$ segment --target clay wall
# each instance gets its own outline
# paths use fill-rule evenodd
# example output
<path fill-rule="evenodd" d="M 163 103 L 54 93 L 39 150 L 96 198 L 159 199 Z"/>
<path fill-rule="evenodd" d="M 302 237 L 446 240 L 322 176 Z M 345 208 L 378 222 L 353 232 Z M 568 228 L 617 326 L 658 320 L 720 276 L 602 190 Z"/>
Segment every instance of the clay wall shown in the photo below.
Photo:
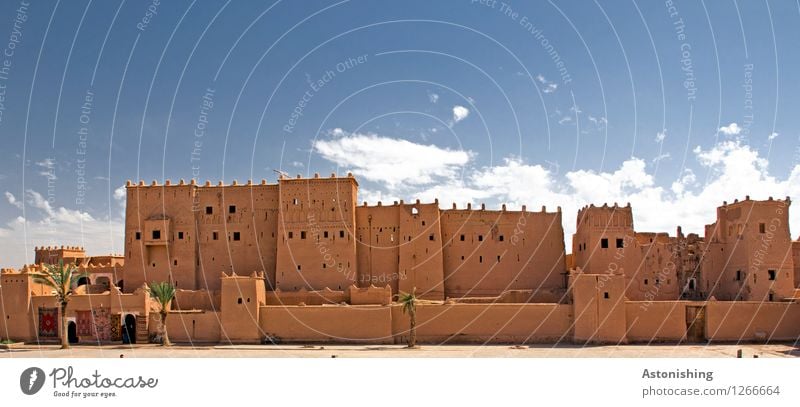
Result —
<path fill-rule="evenodd" d="M 548 290 L 566 287 L 564 241 L 560 212 L 549 213 L 543 212 L 470 210 L 442 210 L 442 229 L 444 240 L 443 260 L 445 293 L 449 297 L 480 296 L 496 296 L 508 290 Z"/>
<path fill-rule="evenodd" d="M 392 309 L 387 306 L 361 306 L 328 305 L 324 306 L 266 306 L 261 308 L 260 328 L 267 334 L 283 342 L 334 342 L 357 343 L 393 343 L 392 334 Z"/>
<path fill-rule="evenodd" d="M 693 302 L 673 301 L 650 302 L 646 301 L 630 301 L 625 304 L 627 330 L 627 338 L 628 342 L 656 343 L 661 342 L 676 342 L 681 340 L 685 337 L 687 330 L 686 305 Z"/>
<path fill-rule="evenodd" d="M 203 343 L 216 343 L 221 342 L 221 333 L 220 312 L 198 311 L 191 312 L 171 312 L 167 319 L 167 329 L 171 341 L 178 342 Z"/>
<path fill-rule="evenodd" d="M 800 304 L 793 303 L 740 301 L 736 302 L 709 301 L 705 307 L 706 317 L 706 338 L 715 341 L 751 341 L 764 342 L 768 339 L 772 341 L 796 341 L 800 335 Z"/>
<path fill-rule="evenodd" d="M 280 178 L 280 202 L 276 272 L 276 288 L 286 291 L 295 291 L 303 287 L 309 290 L 319 290 L 327 287 L 333 290 L 343 290 L 348 286 L 357 282 L 356 266 L 355 205 L 358 184 L 352 176 L 326 179 L 322 178 L 298 179 Z"/>

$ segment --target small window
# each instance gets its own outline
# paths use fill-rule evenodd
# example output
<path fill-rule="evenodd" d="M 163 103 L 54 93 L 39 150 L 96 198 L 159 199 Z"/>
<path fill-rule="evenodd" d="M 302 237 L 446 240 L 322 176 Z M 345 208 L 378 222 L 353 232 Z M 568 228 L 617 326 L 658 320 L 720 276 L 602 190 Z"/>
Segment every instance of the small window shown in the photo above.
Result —
<path fill-rule="evenodd" d="M 478 239 L 479 241 L 483 241 L 483 235 L 478 235 Z"/>
<path fill-rule="evenodd" d="M 306 231 L 301 231 L 301 239 L 306 239 Z"/>
<path fill-rule="evenodd" d="M 421 223 L 422 226 L 426 226 L 426 222 L 423 220 Z"/>
<path fill-rule="evenodd" d="M 604 292 L 604 299 L 609 299 L 610 297 L 609 298 L 609 294 L 608 292 Z"/>
<path fill-rule="evenodd" d="M 301 271 L 301 266 L 299 263 L 297 266 L 297 271 Z"/>
<path fill-rule="evenodd" d="M 205 211 L 206 214 L 209 215 L 213 214 L 213 208 L 210 206 L 206 206 Z"/>
<path fill-rule="evenodd" d="M 776 278 L 776 271 L 774 270 L 768 270 L 769 279 L 770 281 L 774 281 Z"/>
<path fill-rule="evenodd" d="M 293 238 L 293 233 L 294 232 L 290 231 L 288 233 L 288 238 L 291 239 Z"/>
<path fill-rule="evenodd" d="M 325 269 L 327 267 L 326 263 L 323 262 L 322 264 L 322 268 Z"/>
<path fill-rule="evenodd" d="M 324 231 L 323 234 L 324 238 L 328 238 L 329 236 L 329 235 L 328 231 Z"/>
<path fill-rule="evenodd" d="M 230 205 L 229 208 L 229 213 L 232 214 L 236 213 L 236 206 L 234 205 Z"/>
<path fill-rule="evenodd" d="M 505 241 L 504 240 L 504 236 L 503 235 L 499 235 L 498 241 L 499 240 L 501 242 Z"/>
<path fill-rule="evenodd" d="M 340 238 L 344 238 L 345 237 L 345 233 L 344 230 L 340 230 L 339 234 Z"/>
<path fill-rule="evenodd" d="M 482 263 L 483 261 L 483 257 L 481 256 L 479 256 L 479 262 Z"/>
<path fill-rule="evenodd" d="M 736 281 L 741 281 L 742 279 L 742 272 L 741 270 L 737 270 L 736 273 Z"/>
<path fill-rule="evenodd" d="M 762 234 L 766 232 L 766 227 L 765 223 L 759 223 L 759 233 L 763 233 Z"/>
<path fill-rule="evenodd" d="M 466 235 L 462 234 L 460 236 L 460 241 L 465 241 L 465 236 Z"/>
<path fill-rule="evenodd" d="M 624 242 L 622 238 L 617 238 L 616 241 L 616 248 L 623 248 L 624 246 Z"/>
<path fill-rule="evenodd" d="M 238 304 L 242 304 L 242 298 L 240 298 L 242 297 L 238 298 L 237 302 Z"/>
<path fill-rule="evenodd" d="M 179 240 L 183 240 L 184 238 L 184 232 L 180 231 L 179 233 L 178 231 L 178 238 Z"/>
<path fill-rule="evenodd" d="M 152 233 L 152 238 L 153 240 L 157 240 L 161 239 L 161 231 L 159 230 L 153 230 Z"/>
<path fill-rule="evenodd" d="M 178 265 L 178 261 L 176 258 L 173 263 L 175 267 L 176 266 Z"/>
<path fill-rule="evenodd" d="M 212 231 L 212 240 L 218 240 L 218 232 L 214 231 L 213 233 Z"/>
<path fill-rule="evenodd" d="M 497 261 L 499 264 L 501 257 L 499 254 L 497 257 Z"/>
<path fill-rule="evenodd" d="M 299 200 L 296 198 L 295 197 L 292 201 L 293 205 L 297 205 L 299 204 Z"/>
<path fill-rule="evenodd" d="M 648 279 L 644 279 L 644 285 L 648 285 Z"/>
<path fill-rule="evenodd" d="M 604 249 L 609 247 L 609 243 L 607 238 L 602 238 L 601 241 L 601 248 L 605 248 Z"/>
<path fill-rule="evenodd" d="M 433 234 L 429 235 L 429 239 L 430 241 L 434 241 L 435 240 L 435 236 L 436 235 Z"/>
<path fill-rule="evenodd" d="M 135 235 L 135 240 L 141 240 L 141 232 L 136 232 Z"/>
<path fill-rule="evenodd" d="M 233 232 L 233 240 L 236 241 L 240 241 L 240 232 Z"/>

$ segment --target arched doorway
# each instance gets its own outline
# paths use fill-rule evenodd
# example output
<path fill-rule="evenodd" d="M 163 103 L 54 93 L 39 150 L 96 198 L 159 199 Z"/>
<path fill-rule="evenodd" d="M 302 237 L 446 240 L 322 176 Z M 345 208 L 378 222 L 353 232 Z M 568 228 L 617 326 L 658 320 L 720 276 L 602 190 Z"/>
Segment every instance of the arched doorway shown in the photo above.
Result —
<path fill-rule="evenodd" d="M 87 285 L 90 284 L 90 281 L 88 277 L 80 277 L 77 282 L 77 286 Z"/>
<path fill-rule="evenodd" d="M 133 314 L 129 314 L 125 316 L 125 318 L 122 327 L 122 336 L 123 344 L 136 344 L 136 318 Z"/>
<path fill-rule="evenodd" d="M 77 335 L 77 327 L 75 322 L 73 321 L 69 321 L 68 323 L 68 327 L 67 331 L 68 335 L 68 342 L 72 344 L 78 343 L 79 339 Z"/>

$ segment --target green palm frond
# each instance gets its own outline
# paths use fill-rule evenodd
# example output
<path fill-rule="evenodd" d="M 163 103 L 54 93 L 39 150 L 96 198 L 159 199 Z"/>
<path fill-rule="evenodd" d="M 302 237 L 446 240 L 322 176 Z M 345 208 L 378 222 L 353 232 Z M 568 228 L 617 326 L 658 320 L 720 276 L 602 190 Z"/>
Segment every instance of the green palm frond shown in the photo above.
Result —
<path fill-rule="evenodd" d="M 33 278 L 34 282 L 45 285 L 52 288 L 61 302 L 70 294 L 72 286 L 75 285 L 80 278 L 87 276 L 87 273 L 78 273 L 77 267 L 73 264 L 65 265 L 62 259 L 57 265 L 45 265 L 43 271 L 30 274 Z"/>
<path fill-rule="evenodd" d="M 163 310 L 168 309 L 170 303 L 174 297 L 176 292 L 176 288 L 171 284 L 167 282 L 152 282 L 148 287 L 149 294 L 160 304 Z"/>
<path fill-rule="evenodd" d="M 408 312 L 410 313 L 415 311 L 418 300 L 414 292 L 410 293 L 400 292 L 398 295 L 398 302 L 402 304 L 402 309 L 404 313 Z"/>

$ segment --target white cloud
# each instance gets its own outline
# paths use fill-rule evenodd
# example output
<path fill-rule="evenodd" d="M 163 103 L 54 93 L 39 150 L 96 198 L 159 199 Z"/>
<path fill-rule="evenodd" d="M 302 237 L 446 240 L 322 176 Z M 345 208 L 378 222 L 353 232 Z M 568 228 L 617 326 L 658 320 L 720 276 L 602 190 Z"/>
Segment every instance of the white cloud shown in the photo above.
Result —
<path fill-rule="evenodd" d="M 543 88 L 543 92 L 546 93 L 552 93 L 556 91 L 558 87 L 558 84 L 554 82 L 548 81 L 542 74 L 538 74 L 536 77 L 537 81 L 544 85 Z"/>
<path fill-rule="evenodd" d="M 123 185 L 114 190 L 113 194 L 113 198 L 118 201 L 124 201 L 127 195 L 126 190 L 126 186 Z"/>
<path fill-rule="evenodd" d="M 653 158 L 652 161 L 653 163 L 657 163 L 663 160 L 667 159 L 671 157 L 670 153 L 662 153 L 664 154 L 660 154 Z"/>
<path fill-rule="evenodd" d="M 8 202 L 19 209 L 22 209 L 23 205 L 22 202 L 18 201 L 15 196 L 11 193 L 7 191 L 6 190 L 5 195 L 6 197 Z"/>
<path fill-rule="evenodd" d="M 468 108 L 464 107 L 465 106 L 455 105 L 452 110 L 453 116 L 453 123 L 457 123 L 467 118 L 470 112 Z"/>
<path fill-rule="evenodd" d="M 436 103 L 437 103 L 439 99 L 439 95 L 437 93 L 429 92 L 428 93 L 428 97 L 430 102 L 435 104 Z"/>
<path fill-rule="evenodd" d="M 771 141 L 775 139 L 779 136 L 779 133 L 775 132 L 773 132 L 768 136 L 768 140 Z"/>
<path fill-rule="evenodd" d="M 458 177 L 460 167 L 468 163 L 474 153 L 463 150 L 453 150 L 432 145 L 419 144 L 405 140 L 379 136 L 375 134 L 362 134 L 354 133 L 335 138 L 318 140 L 313 143 L 314 150 L 327 160 L 333 162 L 342 167 L 367 180 L 383 183 L 392 188 L 404 185 L 415 185 L 429 183 L 440 178 L 451 178 Z"/>
<path fill-rule="evenodd" d="M 741 133 L 742 129 L 736 122 L 731 122 L 728 126 L 724 126 L 719 128 L 718 131 L 726 135 L 732 136 L 734 135 L 738 135 Z"/>
<path fill-rule="evenodd" d="M 57 180 L 55 164 L 56 165 L 55 159 L 50 158 L 46 158 L 42 160 L 35 162 L 35 165 L 41 168 L 38 174 L 46 178 L 53 180 Z"/>
<path fill-rule="evenodd" d="M 655 141 L 658 143 L 662 143 L 666 138 L 666 129 L 662 131 L 657 133 L 656 136 Z"/>
<path fill-rule="evenodd" d="M 26 190 L 24 200 L 27 217 L 18 216 L 0 227 L 0 236 L 4 243 L 0 248 L 0 261 L 3 267 L 9 266 L 16 268 L 33 261 L 33 250 L 34 246 L 59 245 L 75 245 L 84 246 L 89 254 L 106 254 L 123 249 L 122 238 L 124 224 L 120 216 L 98 218 L 84 211 L 55 206 L 44 196 L 33 190 Z M 9 192 L 5 192 L 6 198 L 10 204 L 19 209 L 24 205 Z M 116 200 L 118 188 L 113 194 Z"/>

